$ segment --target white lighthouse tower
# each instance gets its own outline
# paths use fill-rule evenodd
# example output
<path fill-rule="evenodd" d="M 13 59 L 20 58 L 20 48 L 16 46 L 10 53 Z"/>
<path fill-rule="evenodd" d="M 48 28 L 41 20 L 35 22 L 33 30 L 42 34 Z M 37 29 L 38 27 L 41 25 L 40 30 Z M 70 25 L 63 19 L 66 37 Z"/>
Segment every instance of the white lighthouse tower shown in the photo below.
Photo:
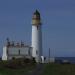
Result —
<path fill-rule="evenodd" d="M 42 34 L 41 25 L 42 27 L 41 22 L 40 13 L 36 10 L 33 15 L 32 20 L 32 46 L 33 50 L 32 51 L 32 55 L 36 60 L 36 62 L 41 62 L 42 50 Z"/>

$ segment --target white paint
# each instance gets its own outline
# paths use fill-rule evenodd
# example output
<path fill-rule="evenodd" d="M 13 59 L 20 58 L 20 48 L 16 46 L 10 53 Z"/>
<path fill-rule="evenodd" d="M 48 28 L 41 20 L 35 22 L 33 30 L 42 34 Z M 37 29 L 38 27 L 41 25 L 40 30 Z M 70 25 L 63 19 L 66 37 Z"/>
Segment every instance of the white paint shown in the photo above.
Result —
<path fill-rule="evenodd" d="M 32 56 L 35 57 L 37 62 L 39 62 L 41 60 L 42 52 L 42 36 L 41 25 L 38 25 L 38 29 L 37 30 L 37 25 L 32 25 L 32 45 L 33 51 L 32 52 Z"/>
<path fill-rule="evenodd" d="M 29 47 L 9 47 L 8 50 L 8 54 L 11 55 L 19 55 L 19 51 L 20 51 L 20 55 L 29 55 Z"/>
<path fill-rule="evenodd" d="M 32 57 L 32 48 L 27 46 L 26 48 L 26 46 L 24 47 L 11 46 L 7 47 L 6 45 L 4 48 L 3 46 L 3 51 L 2 60 L 9 60 L 13 58 L 13 57 L 16 58 L 22 58 L 27 57 L 25 58 L 29 57 L 28 58 Z"/>
<path fill-rule="evenodd" d="M 42 63 L 45 63 L 44 56 L 41 56 L 41 59 Z"/>
<path fill-rule="evenodd" d="M 3 47 L 3 51 L 2 60 L 7 60 L 7 47 L 5 47 L 7 46 Z"/>

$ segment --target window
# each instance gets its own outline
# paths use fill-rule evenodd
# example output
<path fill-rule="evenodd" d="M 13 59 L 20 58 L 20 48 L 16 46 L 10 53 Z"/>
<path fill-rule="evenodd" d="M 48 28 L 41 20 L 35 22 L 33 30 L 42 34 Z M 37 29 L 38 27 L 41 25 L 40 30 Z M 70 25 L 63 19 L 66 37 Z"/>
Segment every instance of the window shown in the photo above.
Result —
<path fill-rule="evenodd" d="M 20 54 L 20 49 L 19 51 L 19 56 Z"/>
<path fill-rule="evenodd" d="M 36 51 L 36 55 L 38 55 L 38 51 Z"/>

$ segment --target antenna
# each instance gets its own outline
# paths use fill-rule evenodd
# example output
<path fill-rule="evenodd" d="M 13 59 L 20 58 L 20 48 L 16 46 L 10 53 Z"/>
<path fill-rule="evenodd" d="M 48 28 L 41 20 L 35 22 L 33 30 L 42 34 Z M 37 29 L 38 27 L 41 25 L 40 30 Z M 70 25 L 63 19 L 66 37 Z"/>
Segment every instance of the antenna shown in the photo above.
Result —
<path fill-rule="evenodd" d="M 49 63 L 50 61 L 50 47 L 49 49 Z"/>
<path fill-rule="evenodd" d="M 7 46 L 10 46 L 10 42 L 8 37 L 6 40 L 7 40 Z"/>
<path fill-rule="evenodd" d="M 6 41 L 7 39 L 7 42 L 9 42 L 9 38 L 7 37 Z"/>
<path fill-rule="evenodd" d="M 24 46 L 24 41 L 23 43 L 21 39 L 21 46 Z"/>

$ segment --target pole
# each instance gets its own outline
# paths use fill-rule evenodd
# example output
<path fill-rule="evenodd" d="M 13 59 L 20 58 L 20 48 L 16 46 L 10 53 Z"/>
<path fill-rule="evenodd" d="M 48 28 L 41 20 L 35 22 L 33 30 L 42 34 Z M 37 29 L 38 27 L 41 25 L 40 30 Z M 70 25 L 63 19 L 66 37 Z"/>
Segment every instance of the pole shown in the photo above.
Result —
<path fill-rule="evenodd" d="M 50 62 L 50 47 L 49 49 L 49 64 Z"/>

